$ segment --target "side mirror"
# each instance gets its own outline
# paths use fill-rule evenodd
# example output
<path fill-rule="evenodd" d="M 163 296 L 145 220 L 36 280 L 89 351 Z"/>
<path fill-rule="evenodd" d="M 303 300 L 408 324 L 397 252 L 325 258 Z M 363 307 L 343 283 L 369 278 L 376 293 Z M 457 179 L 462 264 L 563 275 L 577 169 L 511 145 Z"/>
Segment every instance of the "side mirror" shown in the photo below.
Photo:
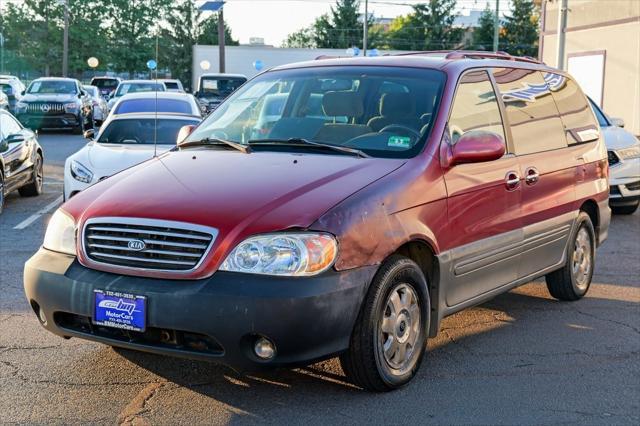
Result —
<path fill-rule="evenodd" d="M 26 139 L 24 135 L 20 133 L 16 133 L 16 134 L 9 135 L 5 140 L 6 144 L 13 143 L 21 143 L 25 141 Z"/>
<path fill-rule="evenodd" d="M 95 130 L 93 129 L 89 129 L 85 131 L 84 131 L 83 135 L 85 139 L 92 140 L 94 139 L 95 135 Z"/>
<path fill-rule="evenodd" d="M 0 140 L 0 153 L 7 151 L 9 149 L 8 142 L 5 140 Z"/>
<path fill-rule="evenodd" d="M 190 135 L 197 126 L 195 125 L 186 125 L 182 127 L 178 133 L 176 142 L 179 147 L 184 140 Z"/>
<path fill-rule="evenodd" d="M 451 148 L 451 165 L 467 163 L 475 163 L 493 161 L 502 157 L 505 152 L 505 144 L 503 138 L 496 133 L 485 131 L 475 130 L 464 133 Z"/>
<path fill-rule="evenodd" d="M 624 119 L 615 117 L 610 117 L 610 120 L 613 125 L 618 127 L 623 128 L 625 127 L 625 123 Z"/>
<path fill-rule="evenodd" d="M 21 96 L 24 96 L 26 92 L 26 90 L 23 90 L 20 92 Z"/>

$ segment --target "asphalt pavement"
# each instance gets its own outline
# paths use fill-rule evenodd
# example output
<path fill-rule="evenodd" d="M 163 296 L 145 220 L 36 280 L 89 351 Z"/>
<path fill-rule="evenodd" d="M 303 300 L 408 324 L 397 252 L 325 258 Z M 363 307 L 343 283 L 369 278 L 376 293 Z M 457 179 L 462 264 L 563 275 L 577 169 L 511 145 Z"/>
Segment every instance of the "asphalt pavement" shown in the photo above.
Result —
<path fill-rule="evenodd" d="M 479 306 L 446 318 L 439 336 L 430 340 L 428 352 L 419 374 L 408 387 L 386 394 L 369 394 L 348 384 L 336 359 L 303 368 L 242 376 L 222 366 L 128 351 L 76 339 L 64 340 L 43 330 L 23 297 L 22 265 L 40 246 L 48 220 L 62 195 L 62 170 L 65 158 L 85 145 L 82 137 L 61 133 L 47 133 L 39 135 L 45 154 L 45 194 L 35 198 L 22 198 L 16 193 L 7 197 L 4 213 L 0 217 L 0 423 L 59 424 L 217 424 L 242 423 L 333 424 L 560 424 L 640 424 L 640 215 L 614 216 L 608 241 L 598 250 L 594 282 L 587 296 L 581 301 L 563 304 L 551 298 L 542 282 L 533 282 Z"/>

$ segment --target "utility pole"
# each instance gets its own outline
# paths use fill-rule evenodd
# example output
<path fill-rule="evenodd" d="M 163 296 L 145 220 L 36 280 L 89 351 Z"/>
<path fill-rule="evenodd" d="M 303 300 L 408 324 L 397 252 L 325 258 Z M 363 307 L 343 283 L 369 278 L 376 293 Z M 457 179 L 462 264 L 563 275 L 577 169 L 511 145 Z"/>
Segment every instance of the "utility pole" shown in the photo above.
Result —
<path fill-rule="evenodd" d="M 557 42 L 557 55 L 556 68 L 563 70 L 565 67 L 565 39 L 567 23 L 568 0 L 561 0 L 558 11 L 558 19 Z"/>
<path fill-rule="evenodd" d="M 363 56 L 367 57 L 367 53 L 368 31 L 368 0 L 365 0 L 364 5 L 364 9 L 363 30 Z"/>
<path fill-rule="evenodd" d="M 500 0 L 496 0 L 495 12 L 494 19 L 494 26 L 493 47 L 493 51 L 497 53 L 499 46 L 499 28 L 500 24 L 499 17 L 499 6 Z"/>
<path fill-rule="evenodd" d="M 68 0 L 62 0 L 64 7 L 64 22 L 63 45 L 63 52 L 62 75 L 63 77 L 67 77 L 68 73 L 68 47 L 69 25 L 69 15 Z"/>
<path fill-rule="evenodd" d="M 4 34 L 0 33 L 0 73 L 4 73 L 4 44 L 5 40 L 3 35 Z"/>
<path fill-rule="evenodd" d="M 219 53 L 219 73 L 225 73 L 225 29 L 223 11 L 223 7 L 220 7 L 218 14 L 218 31 Z"/>

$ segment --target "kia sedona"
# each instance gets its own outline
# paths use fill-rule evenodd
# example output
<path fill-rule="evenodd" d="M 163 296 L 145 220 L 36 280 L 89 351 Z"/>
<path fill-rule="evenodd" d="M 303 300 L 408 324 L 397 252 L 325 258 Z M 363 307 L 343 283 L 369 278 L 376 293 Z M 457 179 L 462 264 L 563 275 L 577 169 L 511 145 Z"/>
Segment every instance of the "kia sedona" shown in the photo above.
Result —
<path fill-rule="evenodd" d="M 201 121 L 200 117 L 161 113 L 143 113 L 112 115 L 103 125 L 97 133 L 93 130 L 85 131 L 85 137 L 90 140 L 84 147 L 66 159 L 64 169 L 64 177 L 63 194 L 65 201 L 95 183 L 103 180 L 119 172 L 149 159 L 156 155 L 161 154 L 175 147 L 178 134 L 181 128 L 188 125 L 196 125 Z"/>
<path fill-rule="evenodd" d="M 22 197 L 30 197 L 42 194 L 44 173 L 43 168 L 43 151 L 34 132 L 24 127 L 8 111 L 0 110 L 0 213 L 2 213 L 5 203 L 5 196 L 17 189 Z"/>
<path fill-rule="evenodd" d="M 610 220 L 607 153 L 598 123 L 581 89 L 568 74 L 529 59 L 500 54 L 458 51 L 371 58 L 326 59 L 277 67 L 255 77 L 231 95 L 199 125 L 182 128 L 177 148 L 91 186 L 62 205 L 49 222 L 43 246 L 25 265 L 24 283 L 27 298 L 41 324 L 52 333 L 143 351 L 220 362 L 241 371 L 307 364 L 337 355 L 349 380 L 366 390 L 387 391 L 406 385 L 416 374 L 425 355 L 427 339 L 437 334 L 443 318 L 543 276 L 554 298 L 572 302 L 586 295 L 592 280 L 596 249 L 606 239 Z M 284 99 L 283 107 L 263 112 Z"/>
<path fill-rule="evenodd" d="M 599 122 L 608 152 L 608 158 L 610 170 L 610 187 L 609 204 L 614 214 L 628 215 L 634 213 L 640 205 L 640 140 L 630 132 L 624 129 L 624 120 L 617 118 L 610 118 L 590 99 L 591 105 Z"/>

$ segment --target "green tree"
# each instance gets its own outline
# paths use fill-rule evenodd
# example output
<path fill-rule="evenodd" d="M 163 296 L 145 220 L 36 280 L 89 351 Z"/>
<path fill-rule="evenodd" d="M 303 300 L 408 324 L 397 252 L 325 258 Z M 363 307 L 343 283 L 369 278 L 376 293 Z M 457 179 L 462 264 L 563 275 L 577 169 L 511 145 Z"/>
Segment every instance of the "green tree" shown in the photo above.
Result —
<path fill-rule="evenodd" d="M 477 50 L 485 50 L 489 51 L 493 49 L 494 26 L 495 14 L 495 10 L 491 10 L 488 3 L 487 6 L 483 11 L 479 19 L 479 26 L 473 30 L 473 48 Z"/>
<path fill-rule="evenodd" d="M 199 26 L 198 44 L 213 45 L 218 45 L 218 14 L 212 14 L 208 18 L 204 19 Z M 239 45 L 239 42 L 232 37 L 231 31 L 226 21 L 224 24 L 225 40 L 225 44 L 231 46 Z"/>
<path fill-rule="evenodd" d="M 392 24 L 387 39 L 388 46 L 393 49 L 410 50 L 434 50 L 459 48 L 465 30 L 461 28 L 454 28 L 453 24 L 457 15 L 453 12 L 456 6 L 456 0 L 428 0 L 427 2 L 413 5 L 413 12 L 408 15 L 397 18 Z"/>
<path fill-rule="evenodd" d="M 360 0 L 337 0 L 335 6 L 332 6 L 330 12 L 319 17 L 315 21 L 311 26 L 297 31 L 289 35 L 289 36 L 283 45 L 287 47 L 309 47 L 345 49 L 354 46 L 361 46 L 363 37 L 363 26 L 359 15 Z M 376 43 L 379 42 L 379 38 L 374 37 L 370 42 L 368 46 L 370 48 L 376 47 Z"/>
<path fill-rule="evenodd" d="M 109 18 L 107 51 L 111 61 L 110 67 L 115 70 L 131 73 L 146 71 L 146 62 L 151 58 L 155 58 L 155 41 L 159 30 L 158 25 L 166 17 L 170 0 L 102 0 L 106 13 Z"/>
<path fill-rule="evenodd" d="M 516 55 L 537 57 L 538 51 L 538 26 L 539 12 L 534 4 L 532 0 L 512 0 L 510 14 L 511 15 L 505 18 L 504 26 L 506 46 L 506 51 L 511 54 Z"/>
<path fill-rule="evenodd" d="M 99 59 L 99 70 L 105 70 L 110 61 L 109 52 L 107 48 L 109 41 L 107 37 L 108 26 L 104 18 L 106 11 L 102 0 L 69 0 L 69 75 L 80 78 L 83 72 L 89 69 L 87 63 L 87 59 L 93 56 Z"/>
<path fill-rule="evenodd" d="M 315 41 L 314 34 L 312 28 L 304 28 L 288 35 L 286 40 L 283 43 L 282 47 L 287 48 L 313 48 L 317 47 Z"/>

